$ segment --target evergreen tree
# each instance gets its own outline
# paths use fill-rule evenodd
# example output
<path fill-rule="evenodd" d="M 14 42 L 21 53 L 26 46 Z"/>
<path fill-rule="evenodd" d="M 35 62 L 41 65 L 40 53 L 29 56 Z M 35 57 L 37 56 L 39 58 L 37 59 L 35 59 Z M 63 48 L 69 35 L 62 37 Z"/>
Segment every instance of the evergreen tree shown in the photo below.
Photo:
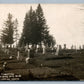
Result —
<path fill-rule="evenodd" d="M 29 11 L 29 12 L 26 13 L 24 22 L 23 31 L 19 44 L 20 42 L 20 46 L 21 45 L 25 44 L 24 45 L 31 43 L 31 35 L 32 31 L 31 33 L 32 22 L 31 24 L 32 20 L 32 11 L 33 13 L 32 6 Z"/>
<path fill-rule="evenodd" d="M 7 21 L 5 21 L 4 26 L 2 32 L 2 34 L 1 39 L 3 44 L 11 44 L 9 45 L 13 44 L 13 37 L 14 29 L 13 31 L 14 25 L 14 24 L 12 20 L 12 16 L 9 12 Z"/>
<path fill-rule="evenodd" d="M 18 28 L 18 22 L 17 17 L 14 22 L 14 42 L 16 42 L 16 46 L 19 46 L 17 44 L 18 38 L 19 36 L 17 26 Z"/>
<path fill-rule="evenodd" d="M 36 12 L 34 10 L 32 13 L 32 20 L 31 25 L 32 23 L 31 30 L 31 39 L 32 37 L 31 42 L 33 44 L 38 44 L 39 40 L 38 42 L 38 32 L 37 23 Z"/>
<path fill-rule="evenodd" d="M 49 47 L 55 47 L 53 46 L 57 43 L 56 42 L 54 38 L 52 35 L 45 36 L 48 38 L 46 38 L 46 42 L 45 42 L 48 46 Z"/>
<path fill-rule="evenodd" d="M 54 41 L 52 36 L 52 40 L 48 42 L 48 40 L 50 40 L 50 35 L 49 35 L 48 26 L 46 25 L 46 21 L 43 13 L 43 11 L 40 4 L 38 4 L 36 11 L 32 10 L 32 7 L 30 8 L 29 12 L 26 13 L 26 15 L 25 15 L 24 26 L 23 26 L 23 33 L 22 33 L 22 36 L 21 35 L 20 42 L 19 43 L 20 45 L 23 45 L 23 44 L 26 45 L 26 44 L 30 44 L 31 43 L 33 45 L 41 44 L 41 42 L 44 42 L 45 43 L 45 46 L 47 44 L 47 41 L 50 46 L 51 44 L 49 44 L 49 42 L 51 42 L 52 41 L 52 45 Z"/>
<path fill-rule="evenodd" d="M 38 40 L 39 42 L 44 41 L 45 35 L 47 33 L 45 33 L 48 29 L 46 25 L 46 21 L 44 16 L 43 11 L 40 4 L 38 4 L 38 6 L 36 10 L 37 22 L 38 34 Z"/>

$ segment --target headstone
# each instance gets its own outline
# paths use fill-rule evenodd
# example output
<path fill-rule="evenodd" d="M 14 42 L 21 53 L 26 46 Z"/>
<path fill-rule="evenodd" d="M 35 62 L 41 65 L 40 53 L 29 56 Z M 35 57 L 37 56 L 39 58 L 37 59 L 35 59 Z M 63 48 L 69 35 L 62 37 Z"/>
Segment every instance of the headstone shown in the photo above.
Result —
<path fill-rule="evenodd" d="M 43 64 L 41 64 L 41 67 L 43 67 Z"/>
<path fill-rule="evenodd" d="M 28 44 L 26 44 L 25 49 L 25 53 L 28 49 Z"/>
<path fill-rule="evenodd" d="M 59 50 L 62 50 L 62 46 L 60 44 L 59 46 Z"/>
<path fill-rule="evenodd" d="M 53 53 L 54 48 L 53 47 L 51 49 L 53 55 Z"/>
<path fill-rule="evenodd" d="M 36 45 L 36 54 L 38 51 L 39 45 Z"/>
<path fill-rule="evenodd" d="M 84 50 L 84 46 L 83 44 L 83 48 Z"/>
<path fill-rule="evenodd" d="M 81 50 L 82 49 L 80 44 L 79 49 Z"/>
<path fill-rule="evenodd" d="M 9 55 L 9 49 L 8 48 L 4 48 L 4 52 L 8 55 Z"/>
<path fill-rule="evenodd" d="M 25 60 L 26 64 L 29 63 L 30 55 L 30 48 L 28 48 L 27 51 L 27 58 Z"/>
<path fill-rule="evenodd" d="M 17 54 L 17 60 L 20 60 L 20 51 L 18 49 Z"/>
<path fill-rule="evenodd" d="M 56 54 L 58 57 L 59 51 L 59 45 L 57 45 L 55 56 Z"/>
<path fill-rule="evenodd" d="M 13 48 L 15 48 L 15 45 L 13 45 Z"/>
<path fill-rule="evenodd" d="M 29 46 L 30 50 L 32 46 L 30 43 Z"/>
<path fill-rule="evenodd" d="M 44 42 L 42 45 L 43 52 L 41 53 L 45 54 L 45 51 L 46 53 Z"/>
<path fill-rule="evenodd" d="M 66 44 L 64 44 L 64 48 L 66 51 Z"/>
<path fill-rule="evenodd" d="M 29 47 L 27 51 L 27 55 L 30 59 L 30 48 Z"/>
<path fill-rule="evenodd" d="M 7 64 L 7 62 L 4 62 L 3 64 L 3 68 L 5 71 Z"/>
<path fill-rule="evenodd" d="M 28 57 L 25 59 L 26 63 L 26 64 L 30 62 L 29 61 L 30 57 Z"/>
<path fill-rule="evenodd" d="M 10 56 L 9 55 L 9 59 L 12 59 L 14 57 Z"/>

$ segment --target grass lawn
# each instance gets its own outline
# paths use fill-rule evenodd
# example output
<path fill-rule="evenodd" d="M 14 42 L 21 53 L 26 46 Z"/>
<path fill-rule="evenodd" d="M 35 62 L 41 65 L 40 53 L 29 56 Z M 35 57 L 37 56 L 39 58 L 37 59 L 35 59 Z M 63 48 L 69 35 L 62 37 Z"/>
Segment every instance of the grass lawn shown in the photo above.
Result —
<path fill-rule="evenodd" d="M 21 74 L 22 76 L 20 80 L 27 80 L 25 81 L 30 80 L 84 80 L 84 51 L 78 51 L 76 54 L 75 52 L 70 55 L 67 55 L 66 53 L 63 55 L 56 56 L 55 54 L 47 53 L 44 55 L 40 53 L 36 54 L 35 53 L 35 57 L 30 59 L 30 63 L 28 64 L 25 63 L 25 60 L 26 56 L 23 57 L 23 60 L 18 61 L 16 58 L 16 53 L 13 58 L 13 59 L 10 60 L 9 57 L 9 55 L 7 55 L 4 53 L 0 52 L 0 67 L 2 67 L 4 61 L 8 62 L 7 63 L 7 67 L 5 71 L 2 73 L 8 73 Z"/>

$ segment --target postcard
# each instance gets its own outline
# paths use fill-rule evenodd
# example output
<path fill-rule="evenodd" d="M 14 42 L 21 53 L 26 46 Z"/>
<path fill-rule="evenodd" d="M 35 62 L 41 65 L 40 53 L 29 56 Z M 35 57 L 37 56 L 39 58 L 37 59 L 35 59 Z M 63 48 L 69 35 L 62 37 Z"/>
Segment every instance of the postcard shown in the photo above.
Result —
<path fill-rule="evenodd" d="M 29 3 L 25 2 L 13 3 L 4 3 L 4 2 L 0 4 L 0 82 L 4 81 L 7 82 L 15 82 L 15 81 L 19 82 L 23 81 L 27 82 L 31 81 L 39 81 L 43 82 L 48 81 L 55 81 L 55 82 L 59 81 L 63 82 L 64 81 L 84 81 L 84 54 L 84 8 L 84 4 L 80 2 L 74 3 L 76 2 L 70 3 L 65 3 L 67 2 L 61 3 L 54 3 L 50 2 L 46 3 L 41 2 L 37 3 Z"/>

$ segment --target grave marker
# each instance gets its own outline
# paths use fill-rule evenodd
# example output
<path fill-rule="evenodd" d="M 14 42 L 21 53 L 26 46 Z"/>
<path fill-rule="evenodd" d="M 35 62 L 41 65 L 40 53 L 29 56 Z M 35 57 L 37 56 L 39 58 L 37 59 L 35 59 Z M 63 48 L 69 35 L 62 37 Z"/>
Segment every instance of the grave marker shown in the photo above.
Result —
<path fill-rule="evenodd" d="M 53 55 L 53 53 L 54 48 L 53 47 L 51 49 Z"/>
<path fill-rule="evenodd" d="M 28 57 L 25 59 L 26 63 L 26 64 L 30 62 L 29 61 L 30 57 Z"/>
<path fill-rule="evenodd" d="M 13 56 L 9 56 L 9 59 L 13 59 Z"/>
<path fill-rule="evenodd" d="M 30 55 L 30 48 L 28 48 L 27 53 L 27 58 L 25 60 L 26 64 L 29 63 Z"/>
<path fill-rule="evenodd" d="M 28 44 L 26 44 L 25 49 L 25 53 L 28 49 Z"/>
<path fill-rule="evenodd" d="M 32 47 L 32 45 L 30 43 L 29 46 L 30 50 Z"/>
<path fill-rule="evenodd" d="M 56 54 L 58 57 L 59 51 L 59 45 L 57 45 L 55 56 Z"/>
<path fill-rule="evenodd" d="M 45 54 L 46 50 L 45 52 L 45 46 L 43 42 L 42 41 L 42 46 L 43 52 L 41 53 Z"/>
<path fill-rule="evenodd" d="M 36 45 L 36 54 L 38 51 L 39 45 Z"/>
<path fill-rule="evenodd" d="M 17 60 L 20 60 L 20 51 L 18 49 L 17 54 Z"/>

